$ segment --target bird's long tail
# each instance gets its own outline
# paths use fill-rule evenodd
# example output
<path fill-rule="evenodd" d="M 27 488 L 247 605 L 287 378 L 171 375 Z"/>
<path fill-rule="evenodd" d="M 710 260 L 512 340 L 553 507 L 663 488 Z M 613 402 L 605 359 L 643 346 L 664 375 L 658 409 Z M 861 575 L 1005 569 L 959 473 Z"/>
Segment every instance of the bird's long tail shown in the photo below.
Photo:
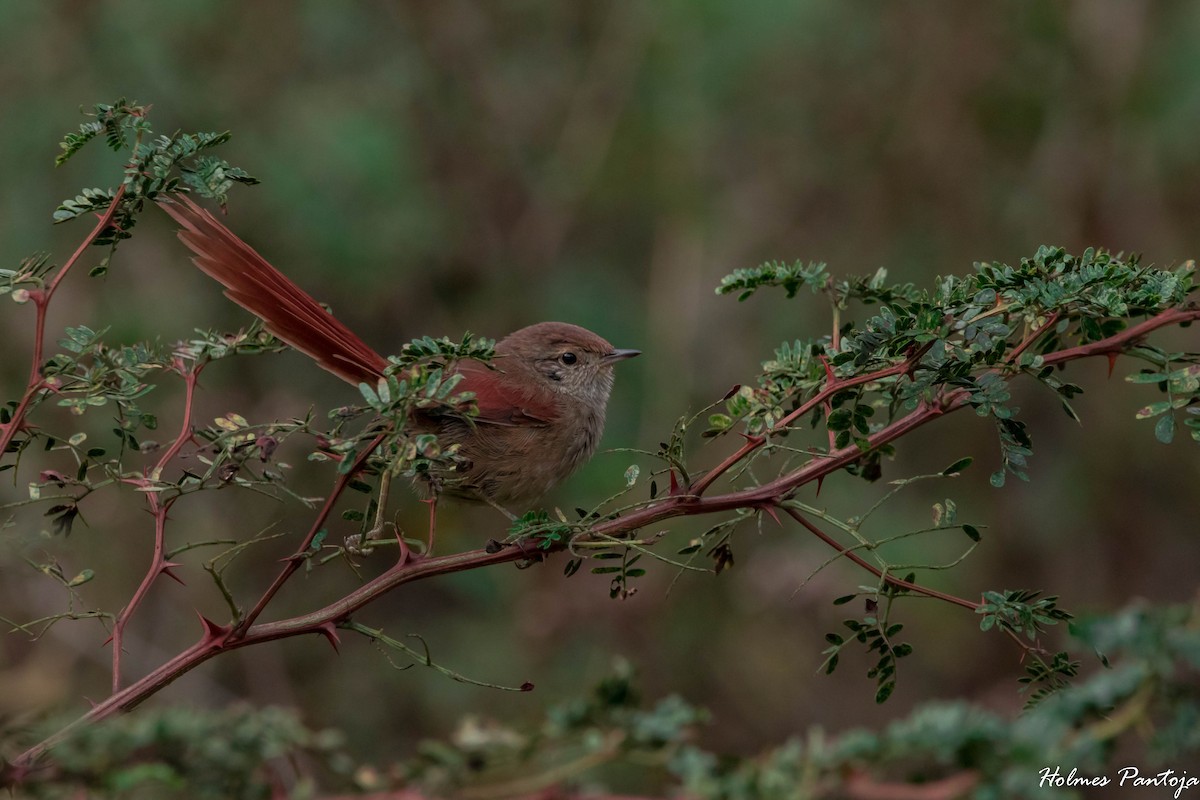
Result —
<path fill-rule="evenodd" d="M 321 367 L 354 385 L 363 382 L 374 383 L 387 365 L 387 361 L 327 311 L 308 294 L 273 266 L 211 214 L 184 195 L 177 195 L 160 201 L 159 205 L 181 226 L 177 237 L 195 254 L 193 261 L 200 269 L 225 287 L 226 296 L 261 319 L 270 333 L 313 358 Z"/>

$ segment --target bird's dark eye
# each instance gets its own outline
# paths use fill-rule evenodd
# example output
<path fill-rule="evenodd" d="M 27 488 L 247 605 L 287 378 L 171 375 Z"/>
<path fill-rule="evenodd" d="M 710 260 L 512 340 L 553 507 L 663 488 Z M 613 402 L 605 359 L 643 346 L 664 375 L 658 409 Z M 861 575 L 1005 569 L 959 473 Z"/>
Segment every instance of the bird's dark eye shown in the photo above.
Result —
<path fill-rule="evenodd" d="M 563 364 L 567 365 L 571 365 L 575 364 L 577 360 L 577 356 L 572 352 L 565 352 L 560 356 L 560 360 Z"/>

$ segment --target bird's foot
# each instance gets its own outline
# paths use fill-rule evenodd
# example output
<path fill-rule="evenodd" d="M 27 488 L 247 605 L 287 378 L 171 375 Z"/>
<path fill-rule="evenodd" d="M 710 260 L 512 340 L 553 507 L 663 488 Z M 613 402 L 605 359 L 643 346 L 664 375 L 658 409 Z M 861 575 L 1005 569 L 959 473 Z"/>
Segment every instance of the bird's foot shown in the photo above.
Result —
<path fill-rule="evenodd" d="M 545 560 L 545 553 L 535 545 L 531 545 L 528 538 L 519 538 L 509 543 L 509 545 L 518 548 L 523 556 L 522 560 L 516 563 L 517 569 L 526 569 Z"/>
<path fill-rule="evenodd" d="M 375 549 L 375 543 L 379 542 L 387 531 L 388 526 L 395 527 L 392 523 L 386 523 L 381 526 L 377 526 L 365 532 L 346 536 L 344 540 L 345 549 L 354 556 L 369 557 Z"/>

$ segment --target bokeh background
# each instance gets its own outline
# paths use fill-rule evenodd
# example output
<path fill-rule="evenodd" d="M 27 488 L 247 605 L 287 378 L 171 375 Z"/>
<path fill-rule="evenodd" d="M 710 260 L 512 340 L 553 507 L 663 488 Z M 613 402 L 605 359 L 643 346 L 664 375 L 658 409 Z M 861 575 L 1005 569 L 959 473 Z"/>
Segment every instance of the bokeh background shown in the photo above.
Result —
<path fill-rule="evenodd" d="M 113 184 L 121 165 L 99 147 L 56 171 L 57 140 L 81 121 L 76 108 L 125 96 L 151 103 L 157 129 L 234 130 L 224 155 L 264 181 L 233 196 L 227 222 L 384 353 L 417 334 L 502 333 L 541 319 L 573 320 L 646 355 L 621 367 L 604 446 L 655 448 L 681 414 L 695 412 L 753 374 L 781 340 L 824 334 L 830 314 L 820 297 L 759 295 L 741 304 L 712 292 L 722 274 L 769 259 L 825 260 L 839 275 L 887 268 L 894 279 L 921 283 L 981 260 L 1013 262 L 1044 243 L 1140 252 L 1154 264 L 1171 265 L 1199 254 L 1200 6 L 1187 2 L 1116 1 L 883 4 L 864 2 L 361 2 L 0 2 L 0 259 L 6 267 L 38 249 L 64 259 L 85 229 L 49 224 L 56 204 L 85 186 Z M 343 728 L 364 757 L 385 760 L 411 753 L 419 738 L 449 734 L 462 714 L 481 713 L 517 725 L 593 683 L 620 654 L 639 667 L 648 696 L 677 692 L 715 713 L 701 739 L 714 748 L 747 754 L 806 730 L 882 723 L 929 699 L 961 697 L 1015 710 L 1019 654 L 961 610 L 916 600 L 897 610 L 917 651 L 903 663 L 894 699 L 877 708 L 865 658 L 846 657 L 836 676 L 817 675 L 823 638 L 847 613 L 829 602 L 870 578 L 838 563 L 795 591 L 828 551 L 799 531 L 769 525 L 737 535 L 735 568 L 712 578 L 652 569 L 634 598 L 611 602 L 603 576 L 561 577 L 561 565 L 473 572 L 403 589 L 360 617 L 392 634 L 420 633 L 438 661 L 474 677 L 538 690 L 514 695 L 458 684 L 421 668 L 397 673 L 365 642 L 348 641 L 338 657 L 319 641 L 293 640 L 237 653 L 183 679 L 152 702 L 221 705 L 239 699 L 300 706 L 309 724 Z M 1151 397 L 1092 362 L 1072 365 L 1082 429 L 1033 386 L 1015 399 L 1034 436 L 1033 483 L 990 489 L 986 477 L 999 461 L 993 429 L 965 413 L 906 439 L 886 478 L 941 468 L 969 453 L 977 465 L 954 482 L 917 485 L 877 519 L 877 536 L 923 525 L 933 502 L 953 495 L 963 518 L 986 527 L 984 543 L 960 568 L 927 580 L 964 597 L 999 588 L 1051 589 L 1074 612 L 1110 610 L 1137 598 L 1180 602 L 1195 593 L 1195 443 L 1160 444 L 1132 412 Z M 109 326 L 112 341 L 184 337 L 195 327 L 239 328 L 248 318 L 190 266 L 164 219 L 150 211 L 103 281 L 74 274 L 57 299 L 50 325 Z M 57 559 L 67 574 L 94 568 L 85 602 L 116 611 L 135 586 L 148 559 L 151 525 L 131 492 L 98 502 L 68 541 L 38 537 L 36 516 L 0 533 L 0 614 L 25 620 L 64 610 L 65 593 L 21 559 Z M 0 715 L 75 708 L 106 691 L 108 655 L 97 623 L 62 623 L 36 645 L 15 634 L 0 638 Z M 345 387 L 295 353 L 217 365 L 206 375 L 203 412 L 268 420 L 354 401 Z M 220 619 L 224 607 L 190 553 L 183 586 L 160 582 L 130 628 L 128 669 L 145 671 L 196 637 L 193 607 Z M 251 536 L 275 520 L 299 537 L 305 514 L 255 496 L 215 492 L 177 507 L 176 541 Z M 605 453 L 546 501 L 571 510 L 620 489 L 625 467 L 646 457 Z M 32 308 L 0 306 L 2 397 L 17 397 L 25 379 Z M 492 510 L 446 509 L 441 548 L 473 548 L 505 528 Z M 810 500 L 843 515 L 860 512 L 884 490 L 843 475 Z M 329 569 L 283 595 L 279 610 L 301 610 L 354 584 L 350 574 Z M 288 545 L 277 541 L 240 561 L 235 585 L 246 601 Z M 913 546 L 912 560 L 952 559 L 966 538 Z M 297 456 L 300 486 L 320 495 L 327 479 Z M 696 465 L 712 464 L 735 444 L 724 439 L 695 449 Z M 161 389 L 163 428 L 178 420 L 178 387 Z M 411 530 L 420 532 L 422 507 L 407 498 L 399 511 Z M 672 524 L 671 545 L 682 546 L 705 522 Z M 1194 350 L 1195 329 L 1162 338 Z M 0 501 L 25 494 L 6 474 Z"/>

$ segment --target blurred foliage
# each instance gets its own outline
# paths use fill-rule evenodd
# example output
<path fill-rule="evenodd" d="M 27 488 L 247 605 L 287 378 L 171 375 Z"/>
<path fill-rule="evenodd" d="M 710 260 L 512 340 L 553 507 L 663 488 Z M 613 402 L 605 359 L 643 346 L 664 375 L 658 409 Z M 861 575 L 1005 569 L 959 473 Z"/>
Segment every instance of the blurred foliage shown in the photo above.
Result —
<path fill-rule="evenodd" d="M 276 708 L 252 709 L 243 705 L 219 711 L 179 707 L 158 709 L 113 720 L 113 724 L 87 727 L 56 748 L 53 768 L 26 781 L 22 789 L 26 796 L 37 798 L 72 798 L 84 791 L 91 797 L 131 798 L 200 798 L 215 800 L 249 800 L 279 796 L 272 791 L 287 785 L 290 798 L 312 797 L 317 784 L 309 775 L 297 779 L 292 765 L 305 761 L 322 766 L 335 779 L 348 783 L 354 764 L 341 735 L 333 731 L 313 731 L 306 728 L 295 711 Z"/>
<path fill-rule="evenodd" d="M 672 696 L 647 704 L 627 663 L 621 662 L 587 694 L 549 708 L 539 725 L 512 725 L 477 716 L 465 717 L 449 739 L 423 741 L 415 755 L 393 763 L 366 764 L 335 731 L 309 731 L 293 712 L 276 709 L 209 711 L 179 707 L 143 711 L 82 730 L 56 748 L 53 768 L 33 775 L 24 788 L 30 798 L 74 797 L 81 788 L 98 798 L 184 797 L 217 798 L 313 797 L 332 791 L 380 792 L 411 788 L 428 797 L 528 798 L 553 788 L 561 796 L 602 796 L 623 786 L 654 787 L 658 794 L 717 800 L 789 800 L 793 798 L 923 796 L 903 792 L 927 789 L 929 797 L 963 797 L 978 800 L 1084 796 L 1094 786 L 1133 787 L 1136 777 L 1173 791 L 1196 785 L 1182 766 L 1200 747 L 1195 721 L 1200 718 L 1200 620 L 1196 606 L 1148 607 L 1137 604 L 1112 615 L 1088 618 L 1073 630 L 1081 645 L 1105 653 L 1105 668 L 1013 719 L 964 701 L 929 703 L 877 730 L 856 729 L 835 733 L 817 728 L 752 758 L 712 753 L 695 744 L 698 730 L 711 722 L 708 713 Z M 1113 766 L 1116 751 L 1138 764 L 1135 774 Z"/>
<path fill-rule="evenodd" d="M 252 200 L 232 202 L 229 223 L 386 353 L 411 336 L 474 330 L 496 335 L 541 318 L 566 318 L 647 353 L 618 383 L 606 445 L 653 445 L 682 409 L 707 407 L 780 342 L 826 332 L 825 303 L 805 293 L 790 304 L 761 293 L 743 305 L 717 302 L 710 287 L 732 269 L 794 255 L 825 260 L 834 278 L 886 264 L 894 280 L 921 285 L 985 256 L 1010 264 L 1048 240 L 1078 254 L 1094 242 L 1166 266 L 1199 253 L 1200 160 L 1193 137 L 1200 118 L 1199 9 L 1191 2 L 939 4 L 771 2 L 747 8 L 719 2 L 336 5 L 205 0 L 168 4 L 0 1 L 0 113 L 11 122 L 0 137 L 0 233 L 10 257 L 46 246 L 46 222 L 62 199 L 111 180 L 100 158 L 46 174 L 57 153 L 45 134 L 76 124 L 66 109 L 99 97 L 156 97 L 164 130 L 237 126 L 229 157 L 265 180 Z M 508 719 L 527 717 L 599 677 L 615 649 L 646 665 L 647 694 L 704 698 L 722 724 L 700 734 L 716 749 L 755 752 L 799 729 L 881 723 L 925 697 L 960 696 L 1011 708 L 1012 647 L 979 641 L 974 622 L 932 607 L 908 621 L 907 636 L 938 636 L 945 645 L 909 659 L 908 677 L 886 710 L 876 709 L 856 680 L 817 678 L 821 634 L 839 621 L 824 603 L 858 579 L 852 570 L 825 570 L 799 595 L 794 590 L 825 553 L 767 527 L 739 538 L 737 564 L 717 581 L 648 576 L 630 603 L 609 603 L 603 574 L 592 591 L 566 591 L 557 570 L 466 575 L 415 590 L 376 611 L 391 629 L 420 630 L 449 662 L 467 665 L 484 653 L 493 678 L 537 681 L 535 694 L 488 693 L 411 672 L 389 685 L 371 648 L 345 648 L 339 666 L 304 642 L 264 649 L 254 669 L 215 665 L 177 691 L 206 704 L 244 696 L 261 705 L 306 699 L 319 726 L 342 727 L 358 750 L 402 750 L 468 709 Z M 1127 419 L 1147 387 L 1123 384 L 1100 394 L 1104 369 L 1096 365 L 1072 406 L 1088 422 L 1085 434 L 1037 422 L 1061 417 L 1060 395 L 1018 394 L 1022 420 L 1040 430 L 1037 470 L 1050 496 L 1012 480 L 1000 492 L 970 473 L 955 484 L 958 501 L 991 529 L 985 553 L 939 585 L 968 597 L 982 586 L 1051 585 L 1071 608 L 1115 608 L 1134 595 L 1175 602 L 1193 594 L 1194 516 L 1174 487 L 1195 465 L 1186 441 L 1160 447 Z M 195 327 L 238 329 L 247 319 L 190 269 L 161 224 L 146 219 L 147 234 L 121 247 L 127 268 L 106 276 L 107 291 L 67 295 L 51 329 L 113 321 L 109 342 L 187 338 Z M 0 641 L 0 711 L 15 714 L 100 694 L 107 682 L 99 625 L 62 625 L 34 648 L 11 636 Z M 31 555 L 70 578 L 94 570 L 88 587 L 99 606 L 119 607 L 142 574 L 146 518 L 108 504 L 95 513 L 120 533 L 102 537 L 76 520 L 70 548 L 39 538 Z M 213 420 L 235 407 L 252 420 L 355 400 L 298 356 L 223 365 L 205 378 L 230 404 L 202 409 Z M 965 452 L 990 452 L 995 429 L 961 418 L 896 457 L 901 474 L 934 472 Z M 175 622 L 192 607 L 188 593 L 162 586 L 129 664 L 148 668 L 193 637 Z M 61 603 L 63 586 L 6 551 L 0 601 L 30 618 Z M 278 514 L 272 500 L 231 505 L 189 507 L 187 539 L 264 526 Z M 570 509 L 617 490 L 629 455 L 602 457 L 555 498 Z M 447 537 L 478 545 L 505 528 L 492 513 L 449 511 L 440 524 Z M 924 522 L 941 488 L 913 488 L 888 512 L 898 529 Z M 844 516 L 859 507 L 868 488 L 824 486 L 819 503 Z M 0 322 L 6 340 L 23 343 L 27 324 L 8 313 Z M 2 361 L 4 386 L 24 378 L 25 363 Z M 195 581 L 204 560 L 183 553 L 181 574 Z M 74 246 L 76 233 L 55 230 L 54 251 Z M 422 511 L 415 502 L 404 523 L 419 530 Z M 130 558 L 97 571 L 115 548 Z"/>

